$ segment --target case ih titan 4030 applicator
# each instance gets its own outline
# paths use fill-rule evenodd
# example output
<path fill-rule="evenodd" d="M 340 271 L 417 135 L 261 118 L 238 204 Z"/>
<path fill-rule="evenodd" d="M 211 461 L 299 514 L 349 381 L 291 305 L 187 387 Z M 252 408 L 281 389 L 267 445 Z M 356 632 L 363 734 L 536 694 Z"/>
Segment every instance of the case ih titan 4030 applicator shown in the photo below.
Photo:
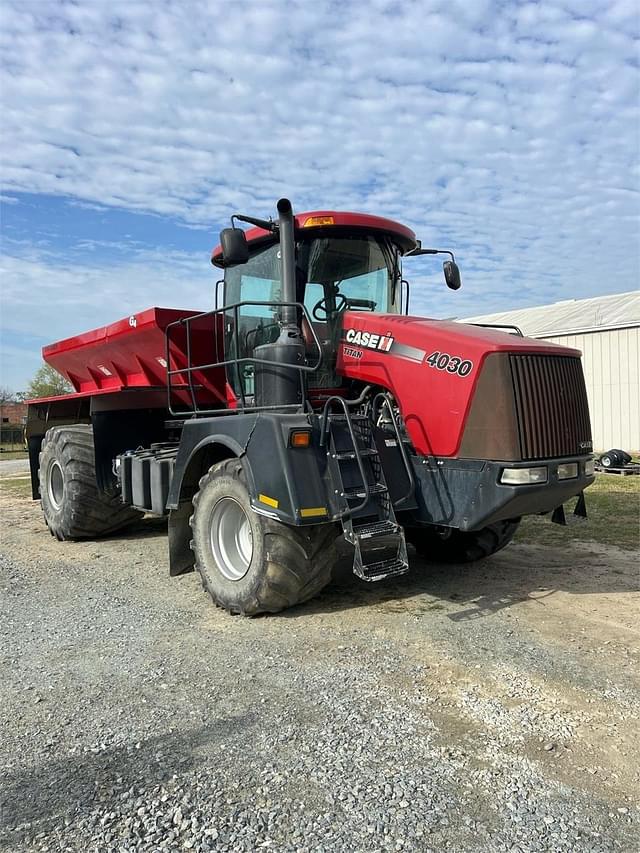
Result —
<path fill-rule="evenodd" d="M 422 247 L 411 230 L 395 221 L 364 214 L 323 211 L 294 215 L 289 200 L 279 200 L 277 221 L 235 215 L 211 259 L 224 272 L 222 305 L 206 312 L 152 308 L 110 325 L 45 347 L 44 359 L 72 382 L 75 394 L 30 401 L 27 431 L 34 498 L 40 498 L 48 529 L 59 539 L 89 538 L 111 533 L 144 513 L 168 515 L 169 563 L 172 575 L 196 568 L 214 601 L 231 612 L 250 615 L 277 611 L 313 597 L 329 582 L 340 534 L 353 546 L 355 574 L 370 582 L 408 572 L 406 540 L 429 560 L 454 562 L 472 561 L 493 554 L 511 541 L 522 515 L 547 513 L 564 523 L 563 503 L 577 495 L 576 515 L 586 516 L 583 491 L 594 480 L 589 414 L 579 351 L 522 337 L 517 329 L 488 328 L 408 316 L 408 285 L 401 275 L 402 256 L 439 253 Z M 451 289 L 460 287 L 460 274 L 451 253 L 444 275 Z M 235 226 L 235 219 L 252 225 L 247 232 Z"/>

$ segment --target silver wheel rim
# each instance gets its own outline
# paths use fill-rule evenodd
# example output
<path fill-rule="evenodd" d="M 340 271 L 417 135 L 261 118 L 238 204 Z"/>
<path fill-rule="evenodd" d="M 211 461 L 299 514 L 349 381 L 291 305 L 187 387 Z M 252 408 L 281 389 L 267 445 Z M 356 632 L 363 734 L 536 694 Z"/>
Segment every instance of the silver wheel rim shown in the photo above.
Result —
<path fill-rule="evenodd" d="M 48 497 L 55 510 L 59 510 L 62 503 L 64 492 L 64 479 L 62 469 L 58 461 L 54 460 L 49 468 L 48 483 Z"/>
<path fill-rule="evenodd" d="M 233 498 L 226 497 L 219 500 L 214 506 L 211 514 L 210 529 L 210 539 L 213 555 L 220 571 L 227 580 L 237 581 L 243 578 L 248 572 L 253 553 L 252 533 L 249 518 L 240 504 Z"/>

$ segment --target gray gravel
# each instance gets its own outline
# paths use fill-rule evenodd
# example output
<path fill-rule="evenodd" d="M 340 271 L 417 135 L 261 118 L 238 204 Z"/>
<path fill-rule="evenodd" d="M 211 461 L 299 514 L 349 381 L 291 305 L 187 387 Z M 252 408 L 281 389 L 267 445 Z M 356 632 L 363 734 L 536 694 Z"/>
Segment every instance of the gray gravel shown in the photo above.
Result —
<path fill-rule="evenodd" d="M 597 584 L 585 551 L 560 555 L 515 545 L 480 568 L 447 569 L 416 563 L 412 576 L 375 588 L 350 578 L 341 580 L 314 602 L 280 616 L 250 620 L 231 617 L 209 604 L 194 574 L 170 580 L 166 568 L 163 523 L 142 521 L 134 535 L 93 543 L 56 543 L 43 530 L 35 504 L 3 498 L 1 652 L 0 848 L 18 851 L 334 851 L 636 851 L 640 848 L 636 727 L 640 707 L 634 646 L 637 642 L 637 579 L 633 555 L 608 555 L 610 573 Z"/>
<path fill-rule="evenodd" d="M 0 459 L 0 478 L 16 474 L 27 474 L 29 471 L 29 464 L 28 459 Z"/>

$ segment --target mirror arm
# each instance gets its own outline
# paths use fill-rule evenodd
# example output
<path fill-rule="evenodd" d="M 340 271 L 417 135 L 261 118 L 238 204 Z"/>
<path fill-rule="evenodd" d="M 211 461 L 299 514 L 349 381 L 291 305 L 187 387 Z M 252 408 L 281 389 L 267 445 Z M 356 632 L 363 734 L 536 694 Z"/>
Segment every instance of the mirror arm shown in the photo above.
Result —
<path fill-rule="evenodd" d="M 270 218 L 269 220 L 265 220 L 249 216 L 234 214 L 231 218 L 232 227 L 235 227 L 234 220 L 245 222 L 261 228 L 267 231 L 274 233 L 278 230 L 278 225 Z"/>
<path fill-rule="evenodd" d="M 410 257 L 422 255 L 448 254 L 451 258 L 451 260 L 455 262 L 455 258 L 453 252 L 449 250 L 430 249 L 419 247 L 405 254 L 405 257 Z"/>

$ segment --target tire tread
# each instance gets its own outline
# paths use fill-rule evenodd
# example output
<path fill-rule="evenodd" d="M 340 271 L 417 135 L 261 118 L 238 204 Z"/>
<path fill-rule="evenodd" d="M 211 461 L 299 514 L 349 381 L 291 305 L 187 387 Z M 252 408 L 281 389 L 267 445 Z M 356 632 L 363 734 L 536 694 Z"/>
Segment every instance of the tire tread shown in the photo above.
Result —
<path fill-rule="evenodd" d="M 266 613 L 275 613 L 310 599 L 330 582 L 336 557 L 336 530 L 333 524 L 294 527 L 263 516 L 265 544 L 265 569 L 254 595 L 240 606 L 230 606 L 220 601 L 211 586 L 195 537 L 195 523 L 200 495 L 213 479 L 225 475 L 240 481 L 245 485 L 241 462 L 235 458 L 214 464 L 199 481 L 199 490 L 193 497 L 194 512 L 189 520 L 194 535 L 191 544 L 195 557 L 195 565 L 201 576 L 204 587 L 216 604 L 234 613 L 250 616 Z"/>
<path fill-rule="evenodd" d="M 50 428 L 44 436 L 39 459 L 39 469 L 41 504 L 47 525 L 53 535 L 60 540 L 88 539 L 100 537 L 114 532 L 142 517 L 142 513 L 122 503 L 116 490 L 105 492 L 99 490 L 96 479 L 93 434 L 91 424 L 76 424 Z M 42 497 L 46 486 L 43 482 L 43 471 L 49 455 L 54 456 L 64 469 L 65 493 L 62 512 L 54 513 Z"/>

